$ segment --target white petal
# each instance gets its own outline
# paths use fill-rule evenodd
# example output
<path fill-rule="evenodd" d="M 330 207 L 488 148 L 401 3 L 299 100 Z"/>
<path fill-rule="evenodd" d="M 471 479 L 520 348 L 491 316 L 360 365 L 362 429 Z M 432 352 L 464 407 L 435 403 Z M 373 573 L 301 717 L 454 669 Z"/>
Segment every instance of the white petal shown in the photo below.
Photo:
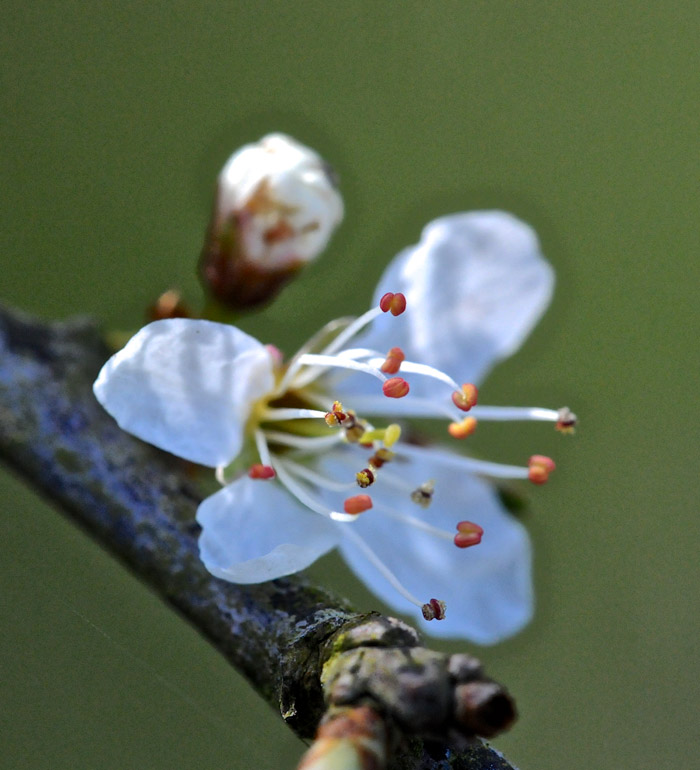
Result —
<path fill-rule="evenodd" d="M 278 482 L 257 480 L 243 477 L 205 500 L 198 508 L 197 519 L 203 529 L 199 542 L 201 558 L 207 569 L 216 576 L 230 582 L 247 584 L 267 581 L 302 570 L 337 544 L 339 536 L 337 525 L 302 506 L 287 493 Z"/>
<path fill-rule="evenodd" d="M 402 347 L 408 359 L 431 365 L 448 373 L 460 382 L 479 382 L 496 362 L 518 349 L 549 303 L 554 283 L 553 271 L 542 255 L 537 237 L 530 227 L 510 214 L 498 211 L 484 211 L 450 215 L 433 221 L 424 228 L 420 242 L 399 253 L 382 276 L 375 294 L 375 303 L 387 292 L 403 292 L 407 300 L 407 312 L 396 318 L 388 314 L 379 318 L 367 335 L 358 340 L 357 345 L 378 349 L 383 352 L 394 346 Z M 425 395 L 431 388 L 431 382 L 414 377 L 410 379 L 414 393 Z"/>
<path fill-rule="evenodd" d="M 254 401 L 272 390 L 274 382 L 270 354 L 264 345 L 235 327 L 200 320 L 172 319 L 154 322 L 142 329 L 104 365 L 94 385 L 94 391 L 98 400 L 123 429 L 160 448 L 191 461 L 213 467 L 229 463 L 239 452 L 243 439 L 243 429 Z"/>
<path fill-rule="evenodd" d="M 426 449 L 401 447 L 401 454 L 378 474 L 378 481 L 368 490 L 374 502 L 374 508 L 361 515 L 353 526 L 411 594 L 427 602 L 431 598 L 443 599 L 447 605 L 446 619 L 427 623 L 421 619 L 427 633 L 446 638 L 463 637 L 482 644 L 492 644 L 517 632 L 530 620 L 533 608 L 530 541 L 525 528 L 505 511 L 491 485 L 462 469 L 457 455 Z M 357 575 L 387 604 L 416 618 L 421 612 L 398 594 L 352 541 L 348 539 L 341 542 L 341 552 Z M 483 526 L 484 534 L 481 544 L 465 549 L 458 549 L 451 540 L 442 539 L 389 517 L 380 510 L 380 505 L 386 505 L 454 534 L 457 521 L 468 520 Z M 410 500 L 408 491 L 403 493 L 382 480 L 382 471 L 405 479 L 410 488 L 430 479 L 436 480 L 434 498 L 429 508 L 423 509 Z M 352 470 L 336 457 L 324 461 L 325 472 L 347 477 Z"/>

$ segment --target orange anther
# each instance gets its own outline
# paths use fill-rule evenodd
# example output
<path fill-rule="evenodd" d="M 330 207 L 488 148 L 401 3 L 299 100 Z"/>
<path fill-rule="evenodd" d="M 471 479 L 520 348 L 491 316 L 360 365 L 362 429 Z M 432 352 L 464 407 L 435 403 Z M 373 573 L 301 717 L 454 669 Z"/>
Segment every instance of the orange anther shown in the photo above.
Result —
<path fill-rule="evenodd" d="M 549 474 L 555 470 L 556 466 L 553 460 L 547 456 L 535 455 L 530 458 L 528 465 L 529 469 L 528 479 L 535 484 L 543 484 L 548 480 Z"/>
<path fill-rule="evenodd" d="M 483 529 L 478 525 L 468 521 L 461 521 L 456 525 L 457 533 L 454 538 L 454 544 L 460 548 L 466 548 L 480 543 L 483 535 Z"/>
<path fill-rule="evenodd" d="M 478 394 L 478 390 L 476 386 L 470 383 L 464 383 L 462 387 L 461 391 L 455 391 L 452 395 L 452 400 L 456 407 L 465 412 L 470 410 L 477 402 Z"/>
<path fill-rule="evenodd" d="M 393 377 L 384 382 L 382 388 L 384 395 L 391 398 L 401 398 L 407 395 L 409 391 L 409 385 L 403 378 L 397 377 Z"/>
<path fill-rule="evenodd" d="M 381 371 L 388 374 L 397 374 L 401 365 L 405 359 L 405 355 L 400 347 L 393 347 L 388 353 L 386 359 L 380 368 Z"/>
<path fill-rule="evenodd" d="M 391 312 L 392 315 L 397 316 L 404 312 L 406 305 L 406 297 L 401 293 L 396 293 L 388 292 L 382 296 L 379 303 L 380 309 L 384 312 Z"/>
<path fill-rule="evenodd" d="M 467 417 L 459 422 L 453 422 L 448 427 L 448 431 L 453 438 L 463 439 L 471 435 L 476 430 L 477 424 L 477 420 L 473 417 Z"/>
<path fill-rule="evenodd" d="M 370 496 L 365 494 L 361 494 L 347 498 L 344 502 L 344 510 L 346 513 L 356 515 L 364 512 L 372 508 L 372 500 Z"/>
<path fill-rule="evenodd" d="M 270 466 L 261 464 L 253 464 L 248 471 L 248 476 L 253 479 L 260 479 L 265 480 L 274 478 L 276 474 L 274 469 Z"/>
<path fill-rule="evenodd" d="M 425 620 L 430 621 L 434 619 L 441 620 L 445 618 L 446 608 L 445 602 L 434 598 L 422 606 L 422 613 Z"/>

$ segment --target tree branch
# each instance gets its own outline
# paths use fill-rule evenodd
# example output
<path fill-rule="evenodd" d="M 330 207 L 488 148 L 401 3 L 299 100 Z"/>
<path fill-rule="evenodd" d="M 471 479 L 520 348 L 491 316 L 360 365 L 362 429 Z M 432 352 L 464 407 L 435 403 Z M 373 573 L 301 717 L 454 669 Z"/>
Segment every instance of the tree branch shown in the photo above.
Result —
<path fill-rule="evenodd" d="M 493 735 L 508 726 L 514 717 L 513 703 L 501 686 L 485 678 L 478 661 L 463 655 L 445 656 L 420 647 L 416 632 L 398 620 L 356 613 L 343 601 L 299 575 L 251 586 L 236 586 L 214 578 L 202 567 L 197 548 L 198 527 L 192 516 L 200 500 L 182 463 L 122 432 L 95 400 L 90 386 L 109 353 L 92 323 L 82 319 L 46 324 L 0 308 L 0 457 L 51 499 L 183 615 L 249 680 L 300 737 L 312 737 L 327 707 L 330 719 L 340 707 L 370 706 L 381 718 L 393 754 L 389 768 L 479 770 L 512 768 L 501 756 L 475 739 L 474 734 Z"/>

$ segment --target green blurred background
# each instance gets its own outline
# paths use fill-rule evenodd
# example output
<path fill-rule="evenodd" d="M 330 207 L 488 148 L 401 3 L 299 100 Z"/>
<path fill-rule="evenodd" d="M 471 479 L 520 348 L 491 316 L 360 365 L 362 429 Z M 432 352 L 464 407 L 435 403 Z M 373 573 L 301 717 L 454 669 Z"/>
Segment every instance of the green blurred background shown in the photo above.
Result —
<path fill-rule="evenodd" d="M 110 328 L 136 328 L 148 303 L 169 286 L 180 286 L 194 302 L 200 297 L 194 273 L 217 171 L 233 148 L 279 129 L 317 148 L 339 171 L 348 212 L 327 254 L 282 295 L 272 311 L 246 319 L 246 329 L 291 351 L 326 319 L 363 310 L 384 264 L 434 216 L 458 210 L 501 206 L 533 224 L 559 277 L 553 306 L 519 355 L 498 367 L 481 391 L 487 402 L 570 406 L 582 417 L 579 433 L 570 441 L 539 425 L 484 426 L 473 439 L 476 450 L 510 463 L 535 451 L 554 455 L 560 468 L 547 487 L 533 491 L 526 520 L 535 543 L 538 607 L 535 623 L 507 644 L 475 651 L 518 698 L 521 720 L 496 745 L 525 770 L 689 767 L 698 754 L 697 572 L 698 134 L 700 13 L 696 2 L 659 3 L 353 2 L 4 2 L 1 69 L 0 299 L 47 317 L 92 313 Z M 50 770 L 73 768 L 292 768 L 304 747 L 204 641 L 91 541 L 15 479 L 2 474 L 2 767 Z M 362 610 L 378 607 L 333 556 L 325 558 L 312 573 L 351 597 Z M 456 643 L 435 645 L 450 650 L 475 648 Z"/>

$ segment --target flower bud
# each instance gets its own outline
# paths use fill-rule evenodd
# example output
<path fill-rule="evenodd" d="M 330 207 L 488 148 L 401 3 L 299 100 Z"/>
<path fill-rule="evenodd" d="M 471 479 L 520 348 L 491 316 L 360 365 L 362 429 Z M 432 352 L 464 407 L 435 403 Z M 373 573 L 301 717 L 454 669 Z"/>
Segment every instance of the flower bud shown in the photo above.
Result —
<path fill-rule="evenodd" d="M 298 270 L 321 253 L 343 216 L 343 203 L 335 183 L 333 172 L 315 152 L 283 134 L 270 134 L 254 144 L 245 145 L 230 157 L 219 176 L 213 215 L 200 261 L 199 272 L 206 291 L 227 308 L 238 311 L 248 309 L 269 301 Z"/>

